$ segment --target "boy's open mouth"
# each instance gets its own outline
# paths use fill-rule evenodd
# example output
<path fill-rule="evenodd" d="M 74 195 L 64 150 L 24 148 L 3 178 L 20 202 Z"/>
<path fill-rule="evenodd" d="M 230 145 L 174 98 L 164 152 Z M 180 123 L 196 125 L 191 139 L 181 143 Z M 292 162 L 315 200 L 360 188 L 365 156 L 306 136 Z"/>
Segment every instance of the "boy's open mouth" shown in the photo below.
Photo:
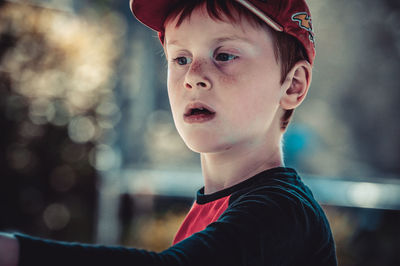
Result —
<path fill-rule="evenodd" d="M 195 104 L 190 104 L 186 107 L 184 115 L 184 120 L 189 123 L 199 123 L 204 122 L 210 120 L 214 118 L 216 113 L 212 108 L 205 105 L 201 103 L 193 103 Z"/>
<path fill-rule="evenodd" d="M 205 108 L 192 108 L 194 109 L 190 109 L 188 113 L 185 114 L 185 116 L 200 115 L 200 114 L 209 115 L 213 114 L 214 113 L 209 110 Z"/>
<path fill-rule="evenodd" d="M 210 115 L 215 114 L 215 111 L 210 107 L 202 103 L 191 103 L 186 106 L 184 116 L 188 116 L 199 115 L 203 114 L 206 115 Z"/>

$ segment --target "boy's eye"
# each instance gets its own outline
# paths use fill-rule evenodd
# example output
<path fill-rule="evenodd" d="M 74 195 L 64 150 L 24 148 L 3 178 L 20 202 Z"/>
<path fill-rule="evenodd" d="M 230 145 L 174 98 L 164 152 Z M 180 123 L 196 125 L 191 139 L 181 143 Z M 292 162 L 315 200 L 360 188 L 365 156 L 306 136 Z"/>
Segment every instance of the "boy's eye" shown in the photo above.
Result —
<path fill-rule="evenodd" d="M 220 53 L 216 56 L 216 60 L 221 61 L 226 61 L 233 60 L 237 58 L 237 56 L 231 54 L 225 53 Z"/>
<path fill-rule="evenodd" d="M 187 57 L 178 57 L 173 60 L 180 65 L 185 65 L 191 62 L 191 59 Z"/>

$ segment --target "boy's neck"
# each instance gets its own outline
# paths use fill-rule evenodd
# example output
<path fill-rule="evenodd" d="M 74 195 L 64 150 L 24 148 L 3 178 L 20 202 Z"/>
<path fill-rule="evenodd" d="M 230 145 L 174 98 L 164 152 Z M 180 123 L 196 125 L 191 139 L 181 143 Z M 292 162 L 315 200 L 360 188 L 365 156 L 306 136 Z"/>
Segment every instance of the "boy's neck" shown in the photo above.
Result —
<path fill-rule="evenodd" d="M 236 147 L 236 151 L 230 150 L 217 153 L 201 153 L 201 159 L 202 173 L 203 175 L 205 188 L 204 193 L 209 194 L 213 193 L 232 186 L 241 182 L 265 170 L 276 167 L 283 166 L 282 153 L 280 147 L 278 146 L 272 149 L 271 148 L 267 149 L 262 145 L 250 150 L 242 147 Z"/>

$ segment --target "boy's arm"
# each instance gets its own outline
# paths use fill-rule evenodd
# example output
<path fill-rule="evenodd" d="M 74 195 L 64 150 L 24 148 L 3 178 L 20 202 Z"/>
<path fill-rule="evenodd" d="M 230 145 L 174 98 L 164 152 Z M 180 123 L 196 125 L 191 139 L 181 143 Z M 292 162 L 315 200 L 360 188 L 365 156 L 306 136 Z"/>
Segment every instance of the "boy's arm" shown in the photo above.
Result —
<path fill-rule="evenodd" d="M 18 266 L 19 249 L 19 245 L 18 241 L 14 236 L 10 234 L 0 233 L 0 266 Z"/>
<path fill-rule="evenodd" d="M 231 250 L 228 244 L 221 243 L 220 238 L 207 234 L 196 237 L 192 237 L 177 244 L 164 251 L 159 253 L 140 249 L 117 246 L 108 246 L 72 243 L 63 242 L 43 239 L 20 234 L 15 234 L 20 244 L 20 251 L 19 266 L 35 265 L 48 266 L 71 266 L 86 265 L 107 266 L 111 265 L 120 266 L 188 266 L 207 265 L 211 266 L 236 265 L 229 257 L 232 257 Z"/>
<path fill-rule="evenodd" d="M 330 266 L 337 265 L 334 248 L 334 243 L 330 233 L 329 226 L 319 214 L 315 213 L 311 205 L 299 203 L 302 199 L 298 195 L 294 197 L 275 191 L 267 193 L 259 189 L 256 193 L 243 196 L 226 210 L 217 221 L 211 224 L 205 229 L 178 243 L 163 252 L 158 253 L 132 248 L 77 244 L 45 240 L 18 234 L 14 235 L 19 240 L 19 266 L 32 265 L 51 266 L 55 265 L 62 266 L 94 265 L 139 266 L 189 266 L 206 265 L 210 266 L 239 265 L 247 264 L 252 265 L 272 265 L 279 264 L 294 265 L 301 260 L 308 265 L 319 265 Z"/>
<path fill-rule="evenodd" d="M 20 245 L 20 255 L 18 264 L 0 264 L 0 266 L 26 266 L 30 265 L 53 266 L 71 266 L 86 265 L 107 266 L 111 265 L 122 266 L 186 266 L 207 265 L 212 266 L 235 265 L 231 260 L 227 259 L 230 252 L 226 252 L 229 245 L 222 245 L 218 239 L 213 239 L 210 235 L 194 238 L 190 238 L 186 241 L 181 242 L 160 253 L 140 249 L 117 246 L 107 246 L 86 244 L 72 243 L 42 239 L 21 234 L 14 234 Z M 218 260 L 222 257 L 225 257 L 224 261 Z"/>

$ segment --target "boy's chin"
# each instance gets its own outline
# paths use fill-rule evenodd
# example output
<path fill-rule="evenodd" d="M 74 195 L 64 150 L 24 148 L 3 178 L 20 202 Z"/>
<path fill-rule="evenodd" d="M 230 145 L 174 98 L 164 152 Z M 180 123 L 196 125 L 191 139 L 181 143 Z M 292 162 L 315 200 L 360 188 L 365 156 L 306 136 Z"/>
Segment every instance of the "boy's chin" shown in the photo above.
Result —
<path fill-rule="evenodd" d="M 187 147 L 194 152 L 199 153 L 215 153 L 230 149 L 229 148 L 229 145 L 224 145 L 220 143 L 214 143 L 216 142 L 209 139 L 198 140 L 194 141 L 193 139 L 189 141 L 184 141 Z"/>

